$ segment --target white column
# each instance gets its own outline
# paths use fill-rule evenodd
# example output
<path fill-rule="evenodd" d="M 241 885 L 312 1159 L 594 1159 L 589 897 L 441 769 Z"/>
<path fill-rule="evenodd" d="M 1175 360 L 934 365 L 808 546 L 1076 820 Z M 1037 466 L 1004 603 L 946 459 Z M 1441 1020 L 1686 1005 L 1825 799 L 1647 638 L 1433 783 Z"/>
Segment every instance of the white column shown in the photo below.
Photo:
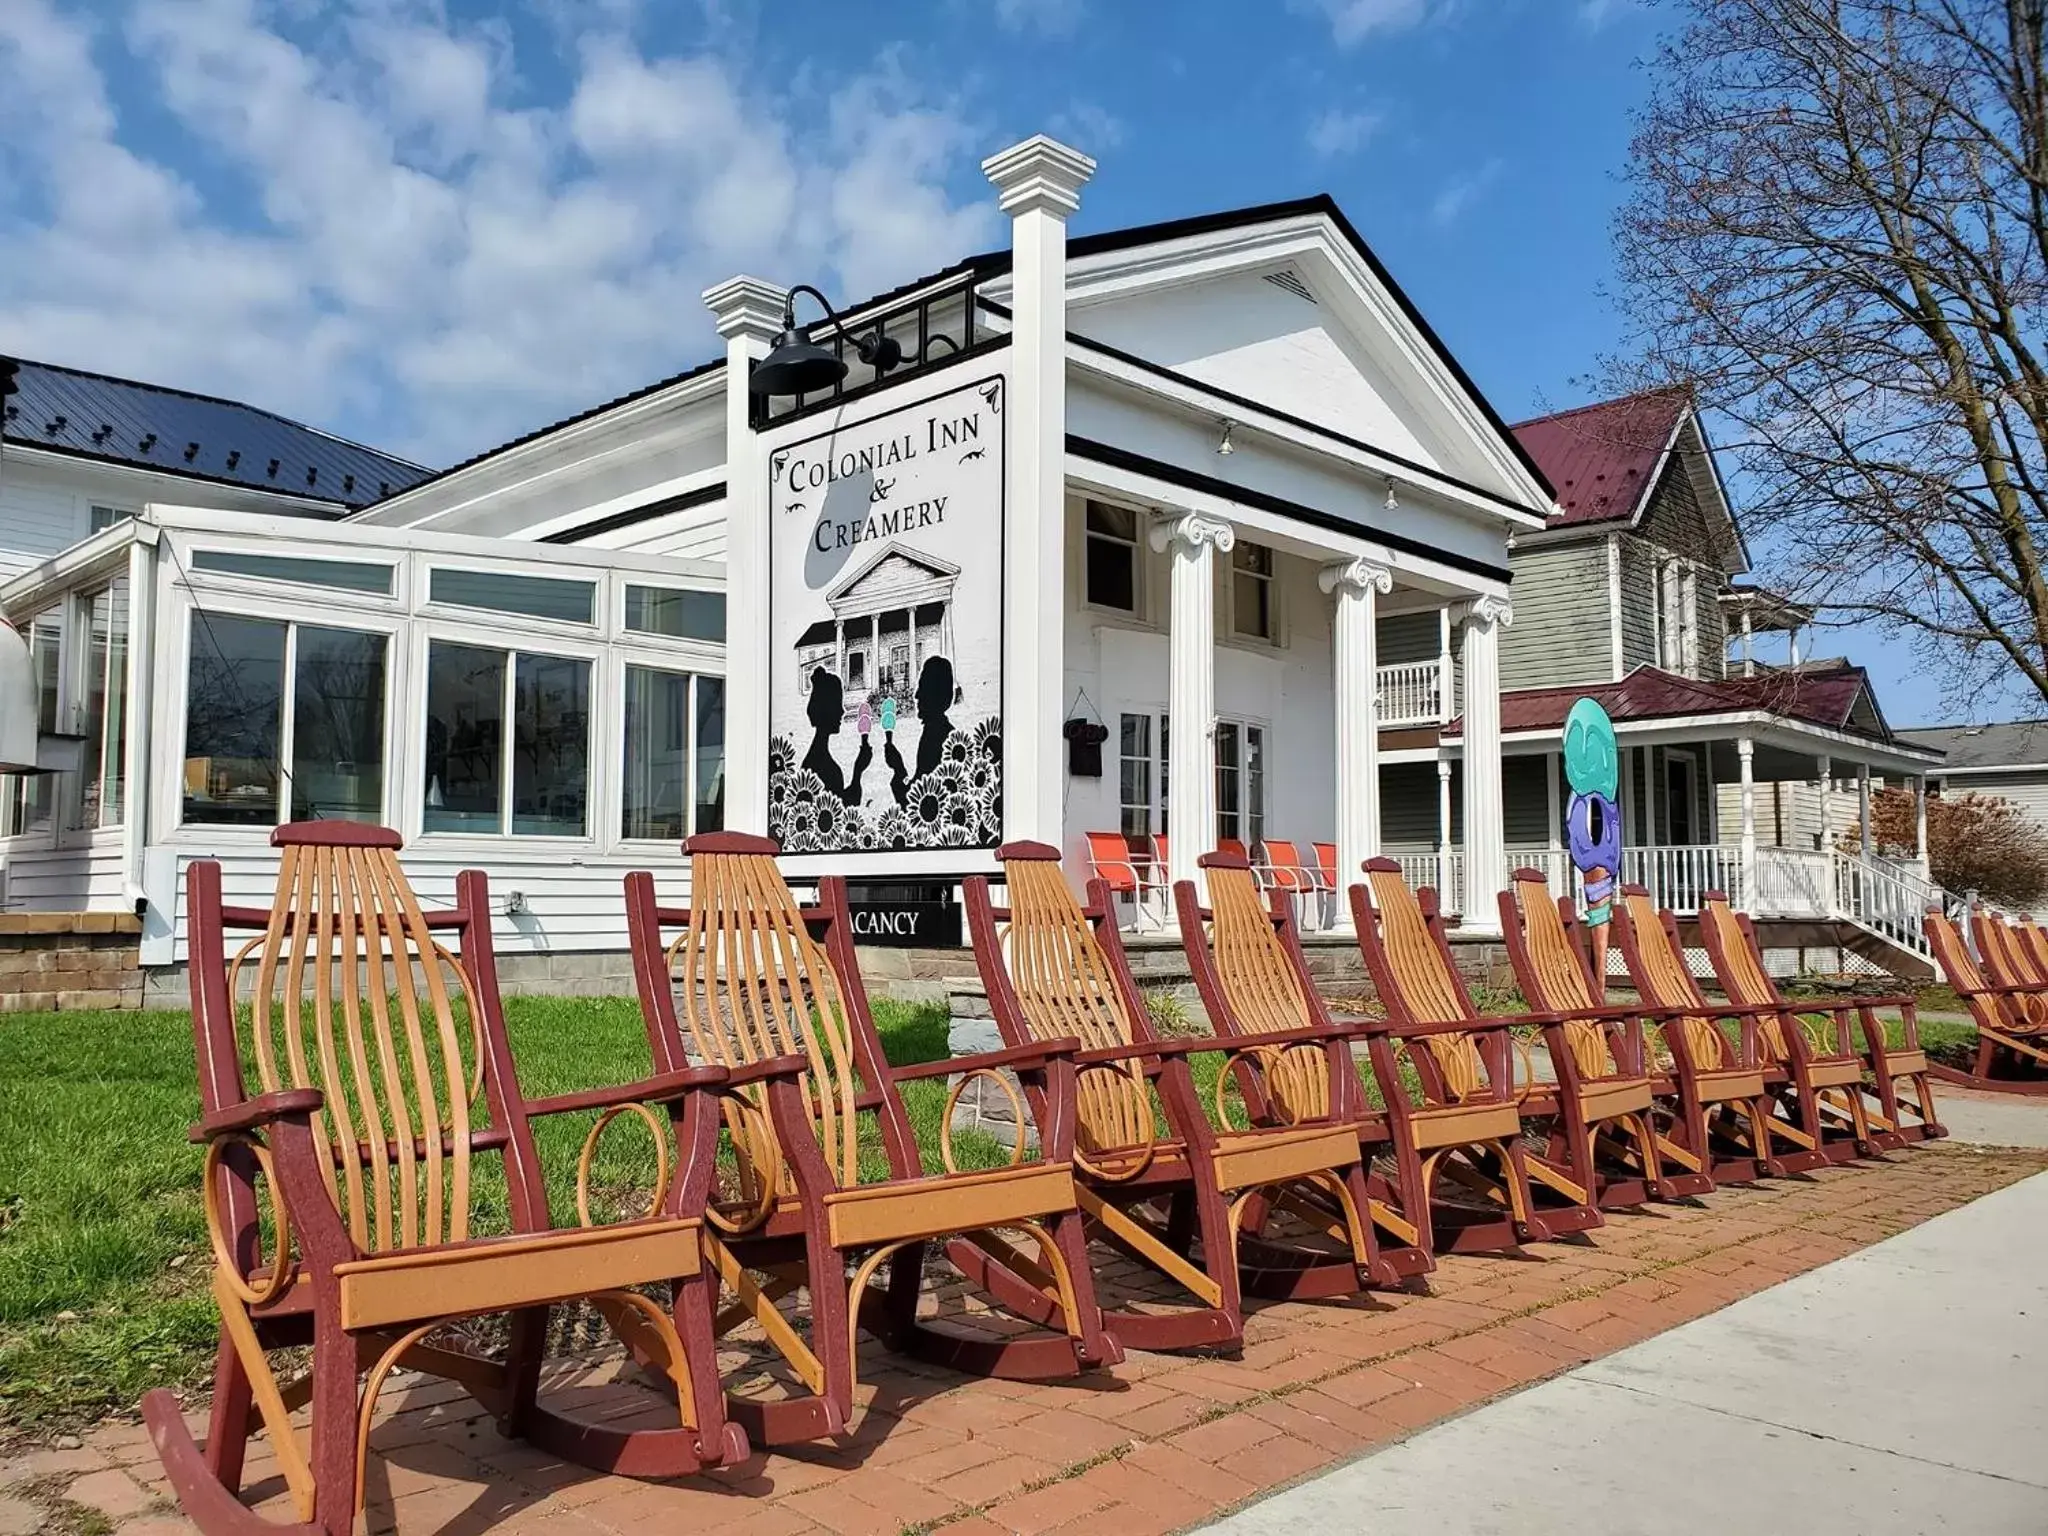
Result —
<path fill-rule="evenodd" d="M 1495 896 L 1507 883 L 1504 837 L 1500 727 L 1499 632 L 1512 623 L 1512 607 L 1505 598 L 1488 595 L 1474 600 L 1467 609 L 1464 633 L 1464 706 L 1463 713 L 1465 870 L 1462 927 L 1466 932 L 1493 933 L 1500 931 Z"/>
<path fill-rule="evenodd" d="M 1196 860 L 1216 846 L 1214 712 L 1215 555 L 1232 550 L 1235 536 L 1229 524 L 1186 514 L 1156 521 L 1150 532 L 1151 546 L 1171 556 L 1168 707 L 1172 724 L 1169 745 L 1169 880 L 1192 880 L 1203 887 Z"/>
<path fill-rule="evenodd" d="M 1452 899 L 1453 809 L 1451 789 L 1452 763 L 1448 758 L 1440 757 L 1437 762 L 1438 784 L 1438 849 L 1436 885 L 1440 895 L 1447 904 Z"/>
<path fill-rule="evenodd" d="M 726 686 L 727 828 L 756 833 L 767 832 L 769 716 L 772 659 L 769 632 L 769 494 L 767 457 L 753 428 L 748 383 L 749 361 L 765 355 L 781 326 L 788 290 L 759 279 L 739 275 L 708 290 L 702 296 L 726 342 L 727 590 Z"/>
<path fill-rule="evenodd" d="M 1749 608 L 1746 603 L 1742 608 L 1740 618 L 1742 671 L 1745 678 L 1754 676 L 1753 638 L 1753 619 Z"/>
<path fill-rule="evenodd" d="M 1548 752 L 1545 757 L 1548 847 L 1554 851 L 1563 848 L 1561 813 L 1561 785 L 1560 772 L 1561 754 Z"/>
<path fill-rule="evenodd" d="M 1392 590 L 1392 572 L 1387 568 L 1359 558 L 1324 566 L 1318 579 L 1323 590 L 1334 595 L 1335 794 L 1337 866 L 1340 891 L 1360 879 L 1363 862 L 1377 855 L 1381 845 L 1376 652 L 1377 597 Z M 1336 904 L 1340 922 L 1349 920 L 1348 902 Z"/>
<path fill-rule="evenodd" d="M 1818 779 L 1818 815 L 1821 829 L 1820 846 L 1822 852 L 1828 853 L 1832 851 L 1834 844 L 1832 833 L 1833 809 L 1833 792 L 1832 759 L 1827 755 L 1822 755 L 1817 759 Z"/>
<path fill-rule="evenodd" d="M 1707 841 L 1718 848 L 1720 841 L 1719 799 L 1713 745 L 1711 741 L 1703 745 L 1702 758 L 1706 792 L 1707 816 Z"/>
<path fill-rule="evenodd" d="M 1916 818 L 1915 845 L 1916 859 L 1922 878 L 1931 880 L 1931 863 L 1928 846 L 1928 804 L 1927 779 L 1925 775 L 1919 775 L 1915 782 L 1915 806 Z"/>
<path fill-rule="evenodd" d="M 1454 676 L 1452 657 L 1452 615 L 1450 605 L 1440 609 L 1439 696 L 1438 724 L 1447 724 L 1455 717 Z"/>
<path fill-rule="evenodd" d="M 1740 900 L 1744 911 L 1750 908 L 1750 893 L 1755 887 L 1756 838 L 1753 766 L 1754 742 L 1745 736 L 1736 742 L 1740 777 L 1740 846 L 1741 884 Z"/>
<path fill-rule="evenodd" d="M 999 191 L 999 205 L 1012 219 L 1012 323 L 1009 363 L 1007 470 L 1008 499 L 1005 541 L 1004 753 L 1004 836 L 1063 844 L 1063 769 L 1060 752 L 1063 678 L 1066 388 L 1066 220 L 1078 209 L 1078 192 L 1096 170 L 1094 160 L 1041 134 L 985 159 L 981 170 Z"/>
<path fill-rule="evenodd" d="M 1867 861 L 1873 853 L 1872 802 L 1871 776 L 1869 764 L 1859 765 L 1858 787 L 1861 854 Z"/>

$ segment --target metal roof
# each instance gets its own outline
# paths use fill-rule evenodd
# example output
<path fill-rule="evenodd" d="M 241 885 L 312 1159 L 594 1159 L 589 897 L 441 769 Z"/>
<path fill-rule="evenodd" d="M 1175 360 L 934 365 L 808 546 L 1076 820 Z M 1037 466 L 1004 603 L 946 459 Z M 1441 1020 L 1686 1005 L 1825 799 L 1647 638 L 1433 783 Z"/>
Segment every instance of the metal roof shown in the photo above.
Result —
<path fill-rule="evenodd" d="M 1552 528 L 1632 520 L 1652 487 L 1658 465 L 1693 403 L 1690 388 L 1680 385 L 1592 404 L 1516 424 L 1513 436 L 1539 464 L 1556 493 L 1562 513 L 1549 518 Z"/>
<path fill-rule="evenodd" d="M 354 511 L 428 478 L 427 468 L 242 403 L 25 359 L 19 363 L 18 392 L 6 401 L 3 442 L 163 473 L 330 502 Z"/>

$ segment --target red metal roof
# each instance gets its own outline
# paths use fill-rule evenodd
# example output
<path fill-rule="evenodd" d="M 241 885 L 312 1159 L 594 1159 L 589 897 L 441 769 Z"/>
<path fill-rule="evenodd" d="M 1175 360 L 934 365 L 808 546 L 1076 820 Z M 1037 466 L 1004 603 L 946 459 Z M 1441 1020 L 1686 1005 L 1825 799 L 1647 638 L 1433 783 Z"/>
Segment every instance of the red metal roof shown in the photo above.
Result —
<path fill-rule="evenodd" d="M 1676 385 L 1572 409 L 1518 424 L 1510 430 L 1547 477 L 1564 511 L 1549 518 L 1552 527 L 1628 520 L 1633 516 L 1653 481 L 1660 459 L 1693 401 L 1689 386 Z"/>
<path fill-rule="evenodd" d="M 1851 724 L 1856 702 L 1869 685 L 1866 670 L 1844 661 L 1813 664 L 1795 671 L 1775 671 L 1751 677 L 1716 680 L 1689 679 L 1652 667 L 1640 667 L 1619 683 L 1561 688 L 1518 690 L 1501 695 L 1501 728 L 1504 734 L 1562 729 L 1567 712 L 1578 698 L 1593 697 L 1616 722 L 1766 711 L 1787 718 L 1863 735 L 1873 734 Z M 1461 718 L 1444 727 L 1444 736 L 1462 736 Z"/>

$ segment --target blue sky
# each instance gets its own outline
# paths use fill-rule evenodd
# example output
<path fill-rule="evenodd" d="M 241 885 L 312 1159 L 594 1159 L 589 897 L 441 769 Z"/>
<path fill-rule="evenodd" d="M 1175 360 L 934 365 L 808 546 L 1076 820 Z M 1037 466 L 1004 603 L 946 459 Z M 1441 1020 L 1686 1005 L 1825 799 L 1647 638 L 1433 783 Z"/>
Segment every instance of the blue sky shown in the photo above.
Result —
<path fill-rule="evenodd" d="M 243 398 L 440 465 L 702 360 L 716 345 L 698 293 L 732 271 L 814 282 L 843 297 L 876 291 L 1004 238 L 978 159 L 1027 133 L 1049 130 L 1101 162 L 1074 228 L 1102 229 L 1329 190 L 1505 417 L 1513 420 L 1587 399 L 1619 324 L 1602 294 L 1632 108 L 1647 85 L 1636 65 L 1668 18 L 1641 0 L 838 0 L 0 0 L 0 349 Z M 1859 638 L 1896 722 L 1940 713 L 1933 685 Z"/>

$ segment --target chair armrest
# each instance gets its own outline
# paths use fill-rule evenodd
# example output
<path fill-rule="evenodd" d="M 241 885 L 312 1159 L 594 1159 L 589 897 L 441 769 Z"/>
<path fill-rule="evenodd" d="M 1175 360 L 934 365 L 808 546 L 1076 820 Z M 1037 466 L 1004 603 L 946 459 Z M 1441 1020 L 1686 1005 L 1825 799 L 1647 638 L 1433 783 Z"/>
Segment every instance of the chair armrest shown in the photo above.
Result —
<path fill-rule="evenodd" d="M 1214 1048 L 1227 1051 L 1237 1051 L 1266 1046 L 1285 1047 L 1303 1044 L 1318 1044 L 1335 1041 L 1348 1043 L 1363 1036 L 1366 1021 L 1350 1022 L 1333 1021 L 1331 1027 L 1306 1027 L 1282 1031 L 1252 1032 L 1217 1036 Z"/>
<path fill-rule="evenodd" d="M 785 1078 L 795 1079 L 810 1070 L 810 1061 L 805 1055 L 791 1054 L 727 1068 L 721 1087 L 739 1087 L 762 1081 Z"/>
<path fill-rule="evenodd" d="M 891 1069 L 891 1076 L 899 1082 L 1000 1068 L 1036 1065 L 1056 1057 L 1075 1054 L 1080 1048 L 1080 1042 L 1072 1037 L 963 1056 L 948 1058 Z"/>
<path fill-rule="evenodd" d="M 581 1091 L 529 1101 L 524 1108 L 528 1116 L 535 1117 L 597 1109 L 608 1109 L 634 1103 L 653 1105 L 672 1102 L 699 1088 L 721 1086 L 728 1081 L 728 1069 L 717 1065 L 702 1065 L 654 1076 L 634 1083 Z"/>
<path fill-rule="evenodd" d="M 306 1119 L 324 1106 L 325 1094 L 319 1089 L 301 1088 L 262 1094 L 204 1116 L 189 1129 L 188 1138 L 195 1143 L 203 1143 L 224 1135 L 244 1134 L 284 1119 Z"/>
<path fill-rule="evenodd" d="M 1522 1018 L 1488 1017 L 1475 1017 L 1456 1021 L 1396 1023 L 1390 1024 L 1389 1033 L 1398 1039 L 1421 1038 L 1435 1035 L 1503 1030 L 1510 1026 L 1524 1022 Z"/>
<path fill-rule="evenodd" d="M 1866 997 L 1860 996 L 1848 998 L 1844 1002 L 1844 1006 L 1869 1009 L 1917 1007 L 1919 999 L 1913 995 L 1899 995 L 1873 996 Z"/>
<path fill-rule="evenodd" d="M 1078 1065 L 1086 1066 L 1147 1058 L 1161 1060 L 1208 1052 L 1226 1052 L 1240 1048 L 1243 1042 L 1238 1038 L 1206 1037 L 1147 1041 L 1078 1051 L 1074 1058 Z"/>

